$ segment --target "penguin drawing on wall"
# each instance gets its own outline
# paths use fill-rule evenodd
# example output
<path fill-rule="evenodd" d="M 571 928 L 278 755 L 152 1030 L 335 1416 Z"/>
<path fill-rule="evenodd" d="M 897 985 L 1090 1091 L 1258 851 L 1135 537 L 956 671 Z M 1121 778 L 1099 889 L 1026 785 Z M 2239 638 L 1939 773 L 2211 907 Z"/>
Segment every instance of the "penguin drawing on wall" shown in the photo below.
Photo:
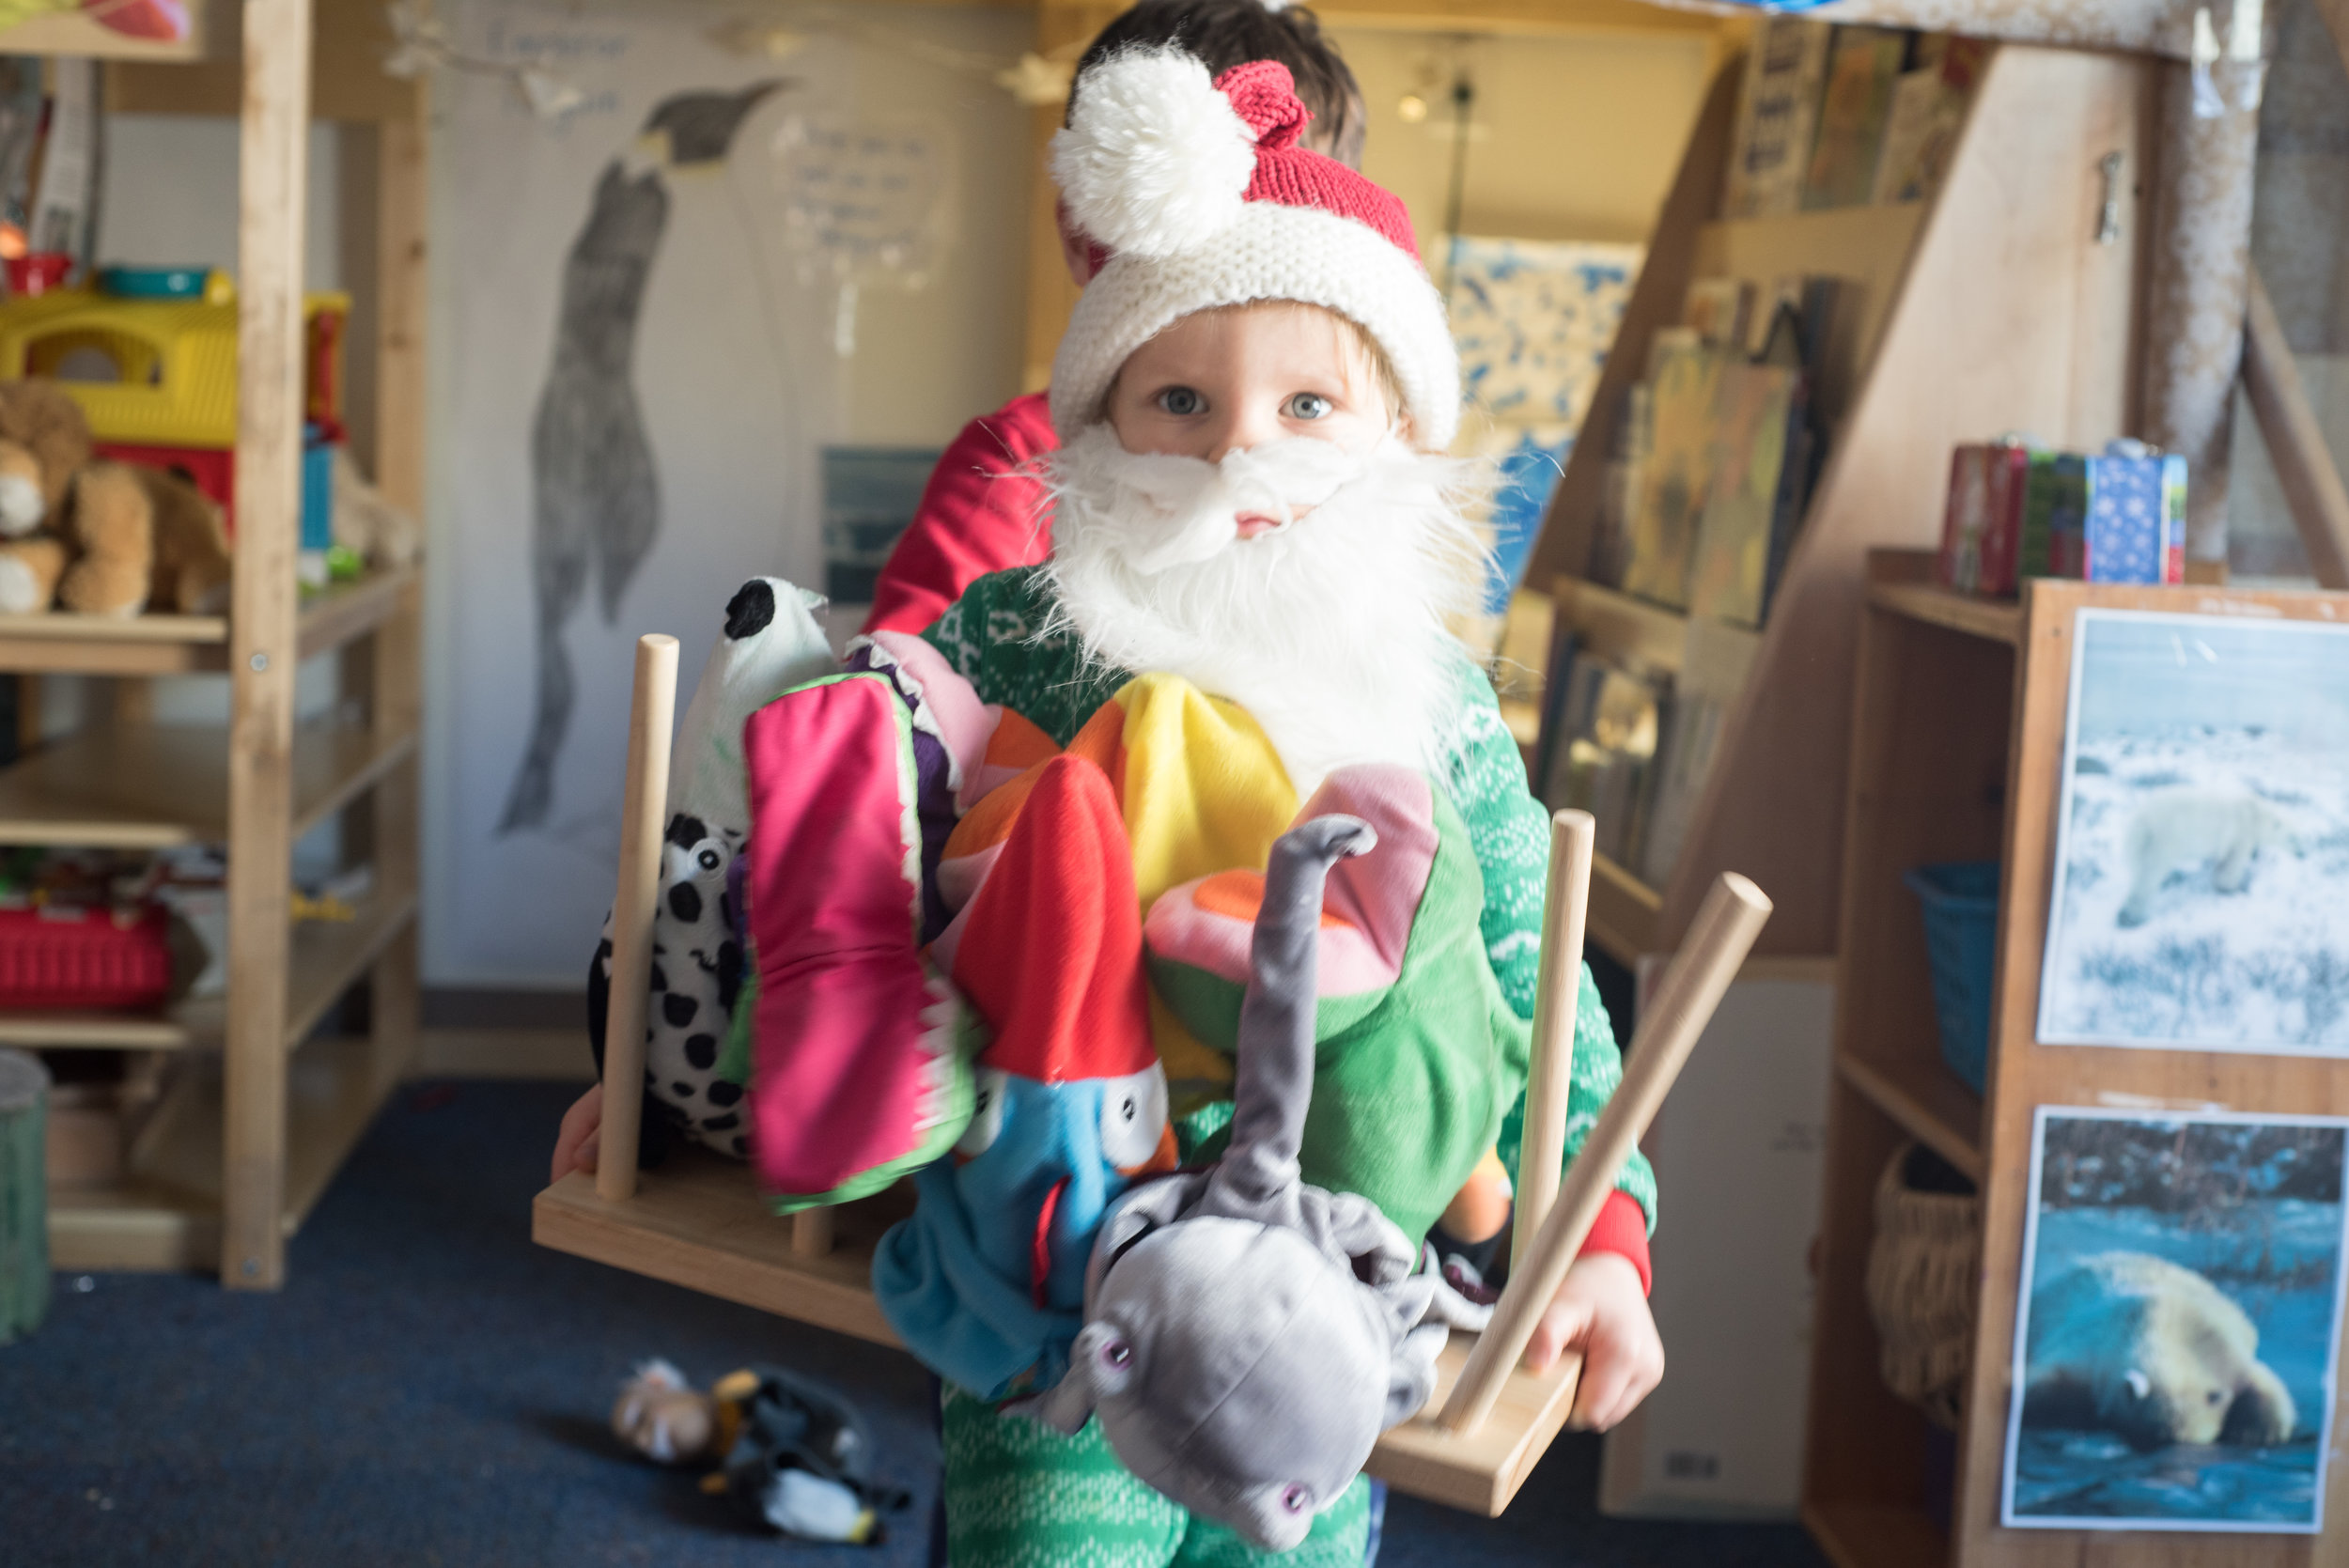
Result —
<path fill-rule="evenodd" d="M 646 120 L 631 156 L 610 160 L 599 179 L 588 216 L 565 258 L 552 360 L 537 408 L 531 439 L 537 675 L 535 708 L 525 750 L 502 811 L 498 833 L 544 826 L 553 806 L 556 765 L 568 731 L 577 690 L 563 633 L 580 605 L 592 566 L 604 620 L 615 622 L 621 598 L 660 533 L 659 478 L 633 381 L 635 339 L 647 279 L 668 224 L 672 175 L 723 164 L 740 125 L 762 101 L 789 84 L 769 79 L 733 93 L 690 92 L 663 99 Z"/>

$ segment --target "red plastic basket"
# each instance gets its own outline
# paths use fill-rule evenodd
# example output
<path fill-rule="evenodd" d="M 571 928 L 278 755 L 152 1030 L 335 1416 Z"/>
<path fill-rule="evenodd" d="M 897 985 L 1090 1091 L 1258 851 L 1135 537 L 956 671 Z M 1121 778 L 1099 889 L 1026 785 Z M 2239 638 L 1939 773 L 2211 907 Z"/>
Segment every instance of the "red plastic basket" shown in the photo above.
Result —
<path fill-rule="evenodd" d="M 0 1009 L 137 1009 L 159 1007 L 168 997 L 171 974 L 166 912 L 157 908 L 134 912 L 47 907 L 0 910 Z"/>

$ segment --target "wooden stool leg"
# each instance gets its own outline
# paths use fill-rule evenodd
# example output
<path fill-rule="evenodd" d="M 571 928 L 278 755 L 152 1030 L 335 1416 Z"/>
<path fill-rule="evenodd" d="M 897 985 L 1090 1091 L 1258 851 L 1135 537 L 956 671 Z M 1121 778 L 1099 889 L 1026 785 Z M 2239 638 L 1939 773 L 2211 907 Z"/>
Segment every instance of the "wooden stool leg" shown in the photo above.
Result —
<path fill-rule="evenodd" d="M 1590 878 L 1595 851 L 1595 820 L 1588 812 L 1566 810 L 1555 814 L 1529 1075 L 1517 1176 L 1512 1248 L 1513 1265 L 1530 1258 L 1535 1237 L 1558 1192 L 1564 1149 Z"/>
<path fill-rule="evenodd" d="M 1750 880 L 1725 873 L 1706 897 L 1635 1036 L 1624 1079 L 1574 1161 L 1528 1255 L 1517 1266 L 1437 1422 L 1445 1432 L 1466 1436 L 1482 1426 L 1576 1257 L 1615 1181 L 1767 918 L 1771 903 Z"/>
<path fill-rule="evenodd" d="M 830 1207 L 801 1210 L 792 1215 L 791 1248 L 796 1255 L 819 1258 L 830 1253 L 834 1243 L 834 1214 Z"/>
<path fill-rule="evenodd" d="M 638 641 L 630 730 L 618 880 L 614 907 L 612 968 L 604 1040 L 602 1110 L 596 1188 L 605 1201 L 624 1201 L 634 1194 L 637 1174 L 653 924 L 663 834 L 678 645 L 673 637 L 649 633 Z"/>

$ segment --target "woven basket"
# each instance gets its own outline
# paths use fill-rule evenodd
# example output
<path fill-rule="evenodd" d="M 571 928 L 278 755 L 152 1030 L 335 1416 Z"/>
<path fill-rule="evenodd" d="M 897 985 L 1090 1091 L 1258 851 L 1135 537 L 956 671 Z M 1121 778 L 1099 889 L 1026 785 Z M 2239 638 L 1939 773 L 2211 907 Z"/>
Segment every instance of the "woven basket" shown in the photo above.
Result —
<path fill-rule="evenodd" d="M 1881 1343 L 1881 1374 L 1888 1387 L 1942 1428 L 1956 1429 L 1971 1358 L 1982 1246 L 1980 1196 L 1964 1178 L 1923 1147 L 1911 1141 L 1896 1151 L 1878 1183 L 1875 1203 L 1875 1227 L 1866 1271 L 1865 1296 Z"/>

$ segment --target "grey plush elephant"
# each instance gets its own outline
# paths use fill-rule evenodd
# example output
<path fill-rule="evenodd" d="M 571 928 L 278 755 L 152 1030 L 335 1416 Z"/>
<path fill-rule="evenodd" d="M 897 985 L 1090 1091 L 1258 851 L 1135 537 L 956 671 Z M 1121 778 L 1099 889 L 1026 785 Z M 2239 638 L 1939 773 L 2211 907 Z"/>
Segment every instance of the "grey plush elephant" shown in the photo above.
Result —
<path fill-rule="evenodd" d="M 1334 814 L 1303 822 L 1275 843 L 1251 947 L 1251 976 L 1238 1032 L 1235 1110 L 1228 1151 L 1214 1168 L 1140 1186 L 1105 1218 L 1088 1265 L 1082 1327 L 1062 1381 L 1017 1408 L 1072 1435 L 1097 1413 L 1111 1446 L 1132 1473 L 1185 1508 L 1226 1525 L 1261 1547 L 1285 1551 L 1305 1539 L 1315 1515 L 1336 1501 L 1365 1464 L 1381 1431 L 1416 1414 L 1428 1400 L 1450 1326 L 1481 1329 L 1489 1312 L 1455 1294 L 1407 1236 L 1368 1200 L 1304 1184 L 1298 1160 L 1315 1070 L 1317 931 L 1330 865 L 1376 845 L 1368 823 Z"/>

